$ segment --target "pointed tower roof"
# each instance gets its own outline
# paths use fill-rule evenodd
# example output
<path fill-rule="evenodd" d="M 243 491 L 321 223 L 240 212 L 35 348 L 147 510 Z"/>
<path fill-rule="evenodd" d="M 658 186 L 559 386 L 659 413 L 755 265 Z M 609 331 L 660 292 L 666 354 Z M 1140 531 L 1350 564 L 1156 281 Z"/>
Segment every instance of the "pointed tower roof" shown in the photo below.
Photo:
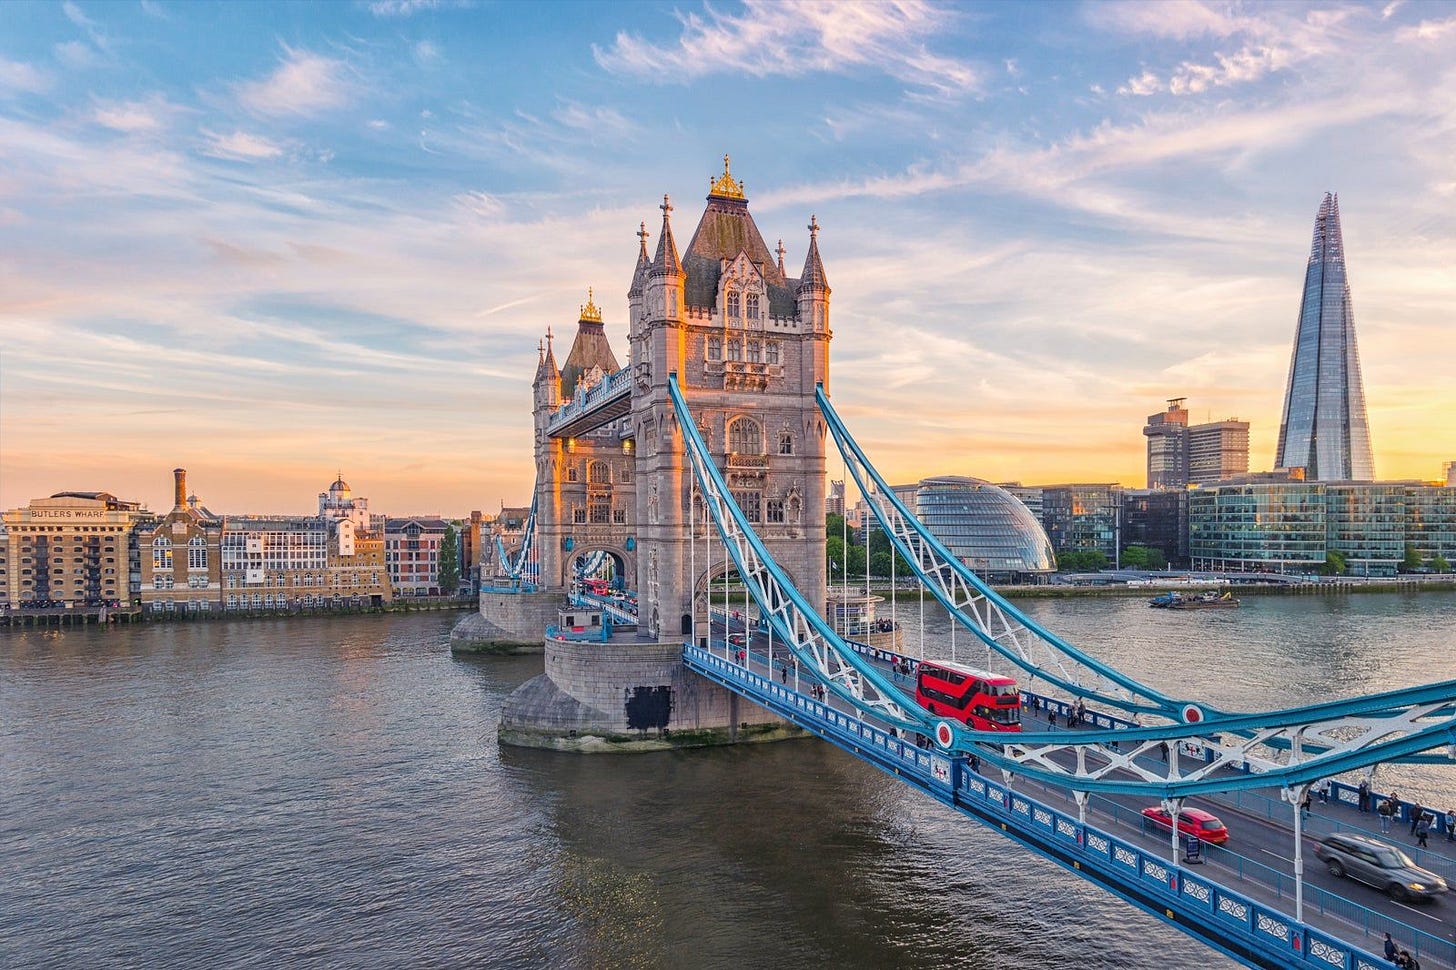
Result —
<path fill-rule="evenodd" d="M 548 325 L 544 347 L 538 343 L 538 367 L 535 377 L 535 382 L 539 383 L 544 380 L 556 380 L 559 376 L 559 371 L 554 356 L 552 345 L 553 335 Z"/>
<path fill-rule="evenodd" d="M 819 227 L 816 216 L 811 216 L 811 221 L 808 227 L 810 231 L 810 241 L 804 267 L 798 287 L 799 292 L 818 290 L 828 293 L 829 289 L 817 243 Z"/>
<path fill-rule="evenodd" d="M 581 309 L 578 324 L 578 330 L 567 358 L 560 372 L 562 398 L 568 398 L 574 393 L 581 378 L 595 367 L 599 367 L 604 374 L 616 373 L 620 368 L 605 333 L 601 312 L 593 302 L 593 292 L 590 288 L 588 301 Z"/>
<path fill-rule="evenodd" d="M 645 229 L 645 222 L 640 223 L 638 236 L 640 241 L 639 256 L 628 293 L 629 298 L 641 296 L 644 290 L 648 269 L 651 264 L 647 250 L 647 239 L 649 234 Z"/>
<path fill-rule="evenodd" d="M 731 175 L 728 156 L 724 156 L 724 172 L 712 181 L 706 208 L 683 257 L 683 265 L 686 273 L 685 302 L 691 307 L 710 308 L 716 303 L 724 259 L 732 262 L 742 252 L 757 266 L 767 286 L 770 316 L 793 318 L 797 311 L 794 295 L 794 281 L 787 279 L 765 242 L 748 209 L 748 202 L 743 184 Z"/>
<path fill-rule="evenodd" d="M 673 208 L 670 203 L 669 196 L 665 194 L 663 203 L 660 207 L 663 212 L 663 224 L 655 257 L 649 269 L 652 276 L 682 273 L 683 267 L 673 236 L 670 224 L 670 213 Z"/>
<path fill-rule="evenodd" d="M 1344 264 L 1344 252 L 1337 195 L 1327 192 L 1318 210 L 1314 226 L 1310 258 L 1309 262 L 1328 261 Z"/>

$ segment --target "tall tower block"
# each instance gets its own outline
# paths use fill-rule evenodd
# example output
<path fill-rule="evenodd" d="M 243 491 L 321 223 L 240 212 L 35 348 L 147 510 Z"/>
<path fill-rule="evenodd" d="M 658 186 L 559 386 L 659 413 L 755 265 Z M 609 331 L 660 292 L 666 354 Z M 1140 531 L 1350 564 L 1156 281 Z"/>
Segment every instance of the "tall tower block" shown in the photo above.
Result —
<path fill-rule="evenodd" d="M 1316 216 L 1276 455 L 1277 467 L 1304 467 L 1307 481 L 1373 481 L 1374 466 L 1343 245 L 1337 196 L 1327 193 Z"/>
<path fill-rule="evenodd" d="M 818 222 L 811 219 L 805 265 L 799 278 L 787 276 L 782 242 L 771 252 L 749 212 L 747 196 L 724 158 L 724 172 L 711 182 L 705 209 L 686 249 L 679 253 L 670 221 L 672 206 L 665 197 L 655 255 L 649 260 L 644 236 L 629 294 L 633 382 L 632 420 L 637 446 L 638 585 L 642 623 L 660 638 L 689 636 L 693 598 L 701 598 L 722 565 L 691 561 L 688 523 L 695 521 L 700 538 L 708 532 L 700 509 L 667 389 L 674 374 L 714 458 L 749 520 L 803 593 L 821 610 L 825 591 L 824 542 L 825 428 L 814 399 L 816 382 L 828 385 L 829 289 L 818 247 Z"/>

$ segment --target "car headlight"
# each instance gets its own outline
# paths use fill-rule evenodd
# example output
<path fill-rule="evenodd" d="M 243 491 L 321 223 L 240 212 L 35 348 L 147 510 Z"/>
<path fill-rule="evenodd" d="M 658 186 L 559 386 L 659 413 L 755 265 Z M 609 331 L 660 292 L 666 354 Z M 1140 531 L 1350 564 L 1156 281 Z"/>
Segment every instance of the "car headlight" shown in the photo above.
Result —
<path fill-rule="evenodd" d="M 1408 888 L 1414 891 L 1424 891 L 1426 887 L 1420 883 L 1410 883 Z"/>

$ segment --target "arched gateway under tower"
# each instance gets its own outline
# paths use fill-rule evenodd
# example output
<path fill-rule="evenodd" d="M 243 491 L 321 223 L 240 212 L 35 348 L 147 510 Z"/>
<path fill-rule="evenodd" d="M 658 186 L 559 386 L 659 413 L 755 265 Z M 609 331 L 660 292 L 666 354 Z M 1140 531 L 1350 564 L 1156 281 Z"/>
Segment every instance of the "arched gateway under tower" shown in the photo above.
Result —
<path fill-rule="evenodd" d="M 695 489 L 668 389 L 676 381 L 737 502 L 778 561 L 822 609 L 825 586 L 825 426 L 815 401 L 815 384 L 829 385 L 829 286 L 819 251 L 817 219 L 809 219 L 806 257 L 798 277 L 788 275 L 782 238 L 771 251 L 749 211 L 748 198 L 724 157 L 723 173 L 712 181 L 704 210 L 685 249 L 679 250 L 672 225 L 673 205 L 664 195 L 655 245 L 643 222 L 627 295 L 627 364 L 621 367 L 609 343 L 608 318 L 589 291 L 566 362 L 558 366 L 552 332 L 548 329 L 533 383 L 536 538 L 543 592 L 569 590 L 584 562 L 582 553 L 607 553 L 637 600 L 639 640 L 662 647 L 660 662 L 681 666 L 673 651 L 704 633 L 692 628 L 692 599 L 715 567 L 690 555 L 690 532 L 695 518 L 700 535 L 706 528 L 701 511 L 694 515 Z M 512 720 L 509 709 L 501 730 L 505 738 Z M 734 705 L 733 718 L 753 718 Z M 548 641 L 547 680 L 553 675 Z"/>

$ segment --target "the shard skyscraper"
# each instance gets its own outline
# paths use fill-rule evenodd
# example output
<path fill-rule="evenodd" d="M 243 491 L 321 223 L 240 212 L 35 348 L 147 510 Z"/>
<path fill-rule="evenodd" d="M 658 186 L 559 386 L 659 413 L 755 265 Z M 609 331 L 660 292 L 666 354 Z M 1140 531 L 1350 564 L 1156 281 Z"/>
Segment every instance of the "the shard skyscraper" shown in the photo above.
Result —
<path fill-rule="evenodd" d="M 1277 467 L 1304 467 L 1306 481 L 1370 481 L 1374 479 L 1373 459 L 1343 246 L 1337 197 L 1327 192 L 1316 217 L 1282 419 L 1277 452 Z"/>

